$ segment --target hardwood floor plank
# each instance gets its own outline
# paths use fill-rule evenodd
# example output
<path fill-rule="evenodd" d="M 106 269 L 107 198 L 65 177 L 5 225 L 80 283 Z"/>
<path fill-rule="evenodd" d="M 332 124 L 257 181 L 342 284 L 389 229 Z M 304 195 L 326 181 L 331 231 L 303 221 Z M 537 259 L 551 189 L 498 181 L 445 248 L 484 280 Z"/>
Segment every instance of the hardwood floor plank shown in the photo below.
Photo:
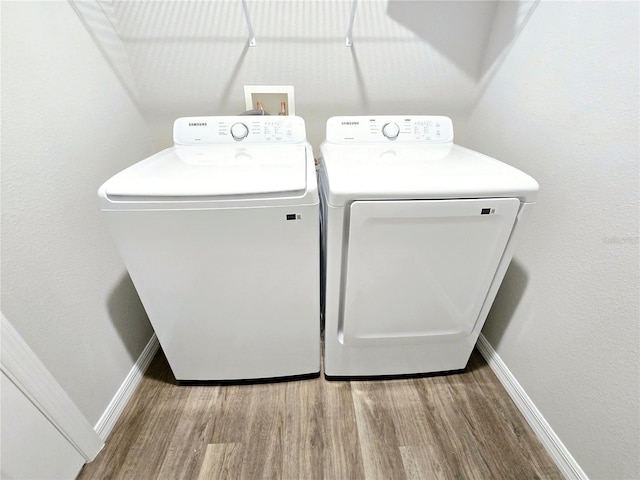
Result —
<path fill-rule="evenodd" d="M 189 394 L 183 406 L 183 411 L 169 444 L 158 475 L 158 479 L 177 480 L 189 480 L 194 478 L 199 470 L 204 457 L 203 453 L 211 436 L 213 425 L 212 419 L 216 413 L 216 406 L 221 393 L 221 387 L 208 387 L 200 386 L 189 388 Z"/>
<path fill-rule="evenodd" d="M 352 396 L 355 410 L 358 432 L 366 478 L 370 480 L 391 478 L 400 480 L 405 478 L 404 465 L 401 457 L 389 404 L 385 394 L 386 382 L 375 382 L 352 382 Z"/>
<path fill-rule="evenodd" d="M 437 387 L 432 398 L 435 407 L 432 411 L 434 428 L 438 429 L 440 441 L 444 446 L 440 451 L 444 456 L 447 466 L 453 467 L 452 472 L 456 476 L 460 475 L 465 478 L 481 480 L 488 478 L 498 478 L 485 461 L 484 449 L 485 443 L 477 444 L 476 424 L 468 419 L 469 415 L 470 402 L 466 394 L 468 390 L 452 388 L 451 380 L 455 375 L 438 378 Z M 482 423 L 482 429 L 488 431 L 493 427 L 486 423 Z M 466 388 L 472 390 L 478 388 L 472 381 Z M 424 397 L 429 394 L 426 389 L 419 390 Z M 454 436 L 448 435 L 450 431 L 459 432 Z M 454 385 L 457 380 L 453 379 Z"/>
<path fill-rule="evenodd" d="M 197 480 L 221 480 L 234 479 L 238 478 L 238 473 L 241 469 L 242 465 L 243 452 L 240 444 L 230 443 L 232 444 L 211 444 L 207 445 L 203 460 Z"/>
<path fill-rule="evenodd" d="M 249 422 L 248 416 L 250 404 L 253 392 L 250 385 L 230 385 L 212 388 L 221 388 L 215 415 L 212 416 L 213 427 L 209 443 L 214 444 L 225 444 L 242 443 L 244 439 L 246 429 Z"/>
<path fill-rule="evenodd" d="M 433 450 L 432 446 L 403 446 L 399 447 L 403 462 L 405 474 L 408 480 L 421 480 L 425 479 L 434 480 L 454 479 L 454 477 L 446 474 Z"/>
<path fill-rule="evenodd" d="M 429 445 L 435 441 L 433 433 L 427 427 L 427 414 L 423 408 L 417 388 L 421 384 L 414 380 L 395 380 L 385 382 L 385 393 L 389 406 L 389 413 L 393 422 L 397 442 L 399 446 L 416 446 Z"/>
<path fill-rule="evenodd" d="M 318 381 L 322 402 L 324 425 L 323 432 L 324 436 L 323 441 L 324 448 L 322 453 L 325 479 L 348 479 L 359 480 L 365 478 L 365 473 L 360 444 L 355 409 L 353 401 L 350 382 L 328 382 L 321 379 Z"/>
<path fill-rule="evenodd" d="M 321 394 L 318 382 L 299 381 L 301 382 L 290 382 L 283 386 L 285 390 L 285 415 L 284 452 L 282 478 L 302 478 L 311 480 L 323 478 L 324 465 L 321 453 L 324 449 L 324 423 Z"/>
<path fill-rule="evenodd" d="M 284 445 L 285 415 L 286 406 L 285 401 L 285 391 L 282 384 L 259 384 L 259 385 L 244 386 L 251 391 L 243 437 L 244 454 L 240 478 L 247 479 L 282 479 Z"/>
<path fill-rule="evenodd" d="M 391 412 L 401 455 L 406 474 L 408 479 L 425 478 L 456 478 L 455 472 L 443 460 L 446 456 L 443 451 L 446 445 L 439 439 L 441 430 L 428 427 L 434 423 L 428 417 L 431 413 L 424 409 L 418 388 L 431 388 L 434 379 L 427 378 L 418 380 L 405 380 L 389 383 L 387 387 L 387 394 L 392 405 Z"/>

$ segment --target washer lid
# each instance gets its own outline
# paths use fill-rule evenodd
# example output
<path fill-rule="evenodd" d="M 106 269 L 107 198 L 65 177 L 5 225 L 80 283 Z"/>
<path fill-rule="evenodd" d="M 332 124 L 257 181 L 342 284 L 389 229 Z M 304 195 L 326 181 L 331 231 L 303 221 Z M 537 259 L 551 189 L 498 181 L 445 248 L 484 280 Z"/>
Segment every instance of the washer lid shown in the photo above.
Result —
<path fill-rule="evenodd" d="M 466 148 L 452 144 L 415 146 L 411 145 L 338 145 L 325 142 L 322 146 L 322 161 L 328 186 L 328 202 L 334 206 L 341 206 L 353 200 L 380 199 L 430 199 L 465 198 L 515 197 L 527 202 L 535 201 L 538 184 L 534 179 L 514 167 Z"/>
<path fill-rule="evenodd" d="M 176 146 L 162 151 L 120 172 L 105 183 L 104 188 L 107 197 L 112 198 L 138 200 L 161 200 L 169 197 L 173 200 L 205 199 L 228 196 L 250 197 L 263 195 L 302 192 L 306 189 L 306 149 L 304 144 L 287 145 L 252 146 L 248 148 L 232 146 L 199 147 L 191 146 L 182 147 Z"/>

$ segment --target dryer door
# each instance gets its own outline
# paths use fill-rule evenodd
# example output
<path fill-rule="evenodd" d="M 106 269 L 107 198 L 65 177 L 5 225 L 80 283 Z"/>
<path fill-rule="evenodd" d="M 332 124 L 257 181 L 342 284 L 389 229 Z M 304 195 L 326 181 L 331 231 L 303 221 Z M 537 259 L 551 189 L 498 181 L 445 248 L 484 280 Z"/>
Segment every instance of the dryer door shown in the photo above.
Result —
<path fill-rule="evenodd" d="M 423 200 L 413 201 L 356 201 L 351 204 L 347 257 L 343 260 L 345 266 L 339 338 L 343 344 L 358 345 L 433 341 L 453 340 L 469 334 L 474 328 L 513 227 L 520 203 L 516 198 L 492 199 Z"/>

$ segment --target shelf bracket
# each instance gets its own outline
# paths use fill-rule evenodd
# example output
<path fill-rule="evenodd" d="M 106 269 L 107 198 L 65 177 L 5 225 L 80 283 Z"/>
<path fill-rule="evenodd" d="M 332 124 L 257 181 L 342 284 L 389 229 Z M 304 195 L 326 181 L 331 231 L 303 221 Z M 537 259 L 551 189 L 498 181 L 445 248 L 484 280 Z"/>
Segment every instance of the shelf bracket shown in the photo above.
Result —
<path fill-rule="evenodd" d="M 249 46 L 253 46 L 252 47 L 256 45 L 256 41 L 254 31 L 251 22 L 248 7 L 246 1 L 247 0 L 242 0 L 242 3 L 245 17 L 247 24 L 249 39 L 248 37 L 249 45 Z"/>
<path fill-rule="evenodd" d="M 356 12 L 357 4 L 357 0 L 353 0 L 352 5 L 350 18 L 346 39 L 346 45 L 347 47 L 351 47 L 353 43 L 353 25 Z"/>

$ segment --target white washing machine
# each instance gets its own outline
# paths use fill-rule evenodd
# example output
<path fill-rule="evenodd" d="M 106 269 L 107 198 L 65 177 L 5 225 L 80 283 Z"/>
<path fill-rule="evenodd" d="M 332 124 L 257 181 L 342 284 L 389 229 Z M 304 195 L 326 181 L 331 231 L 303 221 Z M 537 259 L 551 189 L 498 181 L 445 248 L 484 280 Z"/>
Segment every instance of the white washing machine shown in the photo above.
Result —
<path fill-rule="evenodd" d="M 450 118 L 438 116 L 359 116 L 355 117 L 334 117 L 328 120 L 319 171 L 321 199 L 325 337 L 325 374 L 328 378 L 400 375 L 461 370 L 465 368 L 512 256 L 524 223 L 534 204 L 539 185 L 534 179 L 513 167 L 453 143 L 453 128 Z"/>
<path fill-rule="evenodd" d="M 174 125 L 174 145 L 120 172 L 99 188 L 99 198 L 110 230 L 175 376 L 181 382 L 223 382 L 320 375 L 319 240 L 319 202 L 313 152 L 307 141 L 304 122 L 300 117 L 240 116 L 236 117 L 195 117 L 177 119 Z"/>

